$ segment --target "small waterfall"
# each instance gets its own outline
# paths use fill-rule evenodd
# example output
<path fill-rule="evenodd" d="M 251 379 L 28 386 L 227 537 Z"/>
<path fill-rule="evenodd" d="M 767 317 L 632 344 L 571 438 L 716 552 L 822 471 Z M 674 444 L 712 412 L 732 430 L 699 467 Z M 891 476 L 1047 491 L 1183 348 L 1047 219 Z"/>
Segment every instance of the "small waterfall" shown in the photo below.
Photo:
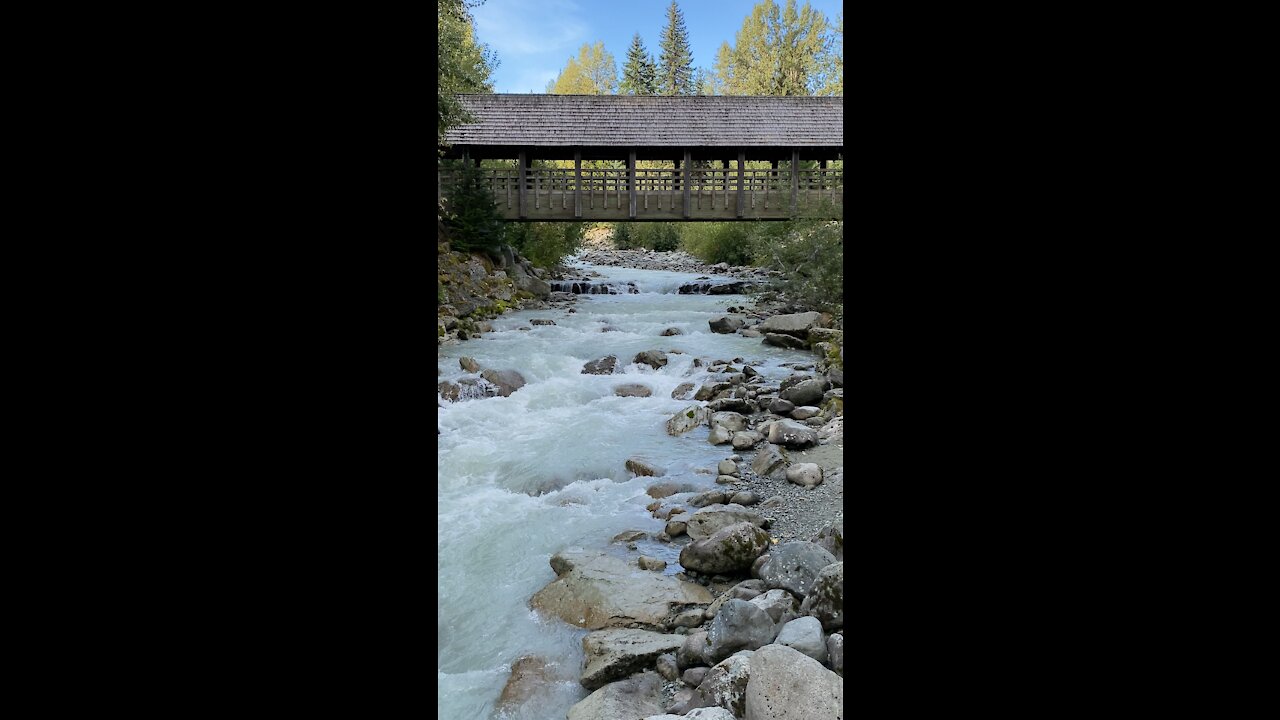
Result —
<path fill-rule="evenodd" d="M 617 282 L 610 283 L 581 281 L 553 281 L 550 283 L 552 291 L 559 292 L 568 292 L 574 294 L 639 294 L 640 290 L 636 286 L 634 282 L 621 283 Z"/>

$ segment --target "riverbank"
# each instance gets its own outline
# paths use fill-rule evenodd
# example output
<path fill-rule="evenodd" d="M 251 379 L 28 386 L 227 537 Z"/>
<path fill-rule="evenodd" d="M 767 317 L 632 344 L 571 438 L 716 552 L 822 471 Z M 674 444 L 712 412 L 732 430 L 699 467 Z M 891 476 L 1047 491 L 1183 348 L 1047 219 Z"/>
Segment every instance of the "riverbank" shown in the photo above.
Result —
<path fill-rule="evenodd" d="M 545 421 L 560 424 L 546 441 L 526 441 L 528 425 L 503 449 L 472 438 L 448 438 L 450 471 L 457 478 L 492 472 L 535 502 L 528 511 L 579 518 L 571 534 L 549 537 L 551 582 L 519 600 L 534 609 L 546 634 L 578 643 L 581 655 L 565 657 L 517 643 L 514 647 L 529 657 L 511 658 L 495 717 L 546 719 L 546 707 L 569 707 L 569 719 L 659 716 L 665 709 L 687 717 L 722 718 L 696 706 L 722 706 L 728 717 L 743 718 L 751 705 L 779 705 L 827 718 L 829 696 L 842 692 L 843 625 L 829 598 L 843 593 L 843 438 L 842 335 L 819 313 L 782 317 L 753 306 L 740 296 L 679 299 L 672 291 L 692 279 L 623 275 L 640 289 L 640 297 L 548 297 L 545 317 L 526 311 L 504 315 L 482 337 L 514 348 L 507 355 L 487 351 L 488 343 L 451 343 L 441 352 L 460 366 L 439 368 L 447 383 L 473 378 L 475 388 L 499 387 L 497 396 L 457 397 L 442 417 L 442 433 L 475 432 L 475 422 L 509 423 L 515 406 L 528 412 L 565 397 L 565 412 L 554 411 Z M 502 632 L 513 620 L 485 612 L 486 624 L 455 614 L 442 619 L 442 634 Z M 464 486 L 457 498 L 466 502 L 464 514 L 448 512 L 451 529 L 465 528 L 488 512 Z M 501 526 L 495 526 L 467 554 L 513 553 Z M 540 458 L 537 472 L 523 455 L 554 437 L 581 438 Z M 529 388 L 491 357 L 528 357 Z M 607 514 L 634 518 L 637 508 L 657 526 L 635 521 L 635 529 L 612 532 Z M 658 422 L 666 441 L 627 429 Z M 454 603 L 442 563 L 442 607 Z M 607 467 L 599 463 L 611 456 L 629 460 Z M 599 427 L 618 418 L 618 431 Z M 801 353 L 823 343 L 818 355 Z"/>

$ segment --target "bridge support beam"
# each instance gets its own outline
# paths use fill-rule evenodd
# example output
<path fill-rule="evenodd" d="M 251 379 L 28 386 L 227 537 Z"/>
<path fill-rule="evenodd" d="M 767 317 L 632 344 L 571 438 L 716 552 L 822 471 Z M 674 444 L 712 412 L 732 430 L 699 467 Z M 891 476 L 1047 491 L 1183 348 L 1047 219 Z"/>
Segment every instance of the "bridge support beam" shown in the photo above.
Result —
<path fill-rule="evenodd" d="M 793 148 L 791 155 L 791 215 L 794 217 L 797 213 L 797 204 L 799 184 L 798 165 L 799 167 L 799 150 Z"/>
<path fill-rule="evenodd" d="M 574 217 L 578 219 L 582 218 L 581 199 L 581 186 L 582 182 L 581 165 L 581 150 L 575 150 L 574 156 L 575 178 L 574 203 L 575 211 Z"/>
<path fill-rule="evenodd" d="M 737 157 L 738 177 L 738 181 L 736 207 L 736 214 L 738 218 L 744 217 L 744 190 L 745 168 L 745 152 L 740 150 Z"/>
<path fill-rule="evenodd" d="M 629 210 L 629 217 L 634 220 L 637 215 L 637 192 L 636 181 L 637 177 L 636 168 L 636 152 L 633 147 L 629 152 L 628 161 Z"/>
<path fill-rule="evenodd" d="M 518 217 L 524 220 L 527 216 L 527 204 L 526 189 L 527 167 L 528 155 L 526 151 L 521 150 L 518 155 L 518 173 L 519 195 L 519 204 Z"/>
<path fill-rule="evenodd" d="M 683 185 L 683 215 L 685 219 L 691 217 L 690 202 L 691 204 L 691 174 L 692 166 L 690 150 L 686 149 L 684 153 L 682 165 Z"/>

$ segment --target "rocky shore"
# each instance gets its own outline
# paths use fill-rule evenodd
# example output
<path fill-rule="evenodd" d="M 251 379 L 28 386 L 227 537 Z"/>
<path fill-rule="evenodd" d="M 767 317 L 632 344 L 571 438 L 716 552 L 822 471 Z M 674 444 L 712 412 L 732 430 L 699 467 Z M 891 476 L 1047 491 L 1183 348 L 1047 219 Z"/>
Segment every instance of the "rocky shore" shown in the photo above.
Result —
<path fill-rule="evenodd" d="M 742 358 L 697 358 L 717 378 L 698 386 L 685 382 L 671 396 L 689 403 L 667 421 L 666 433 L 676 437 L 706 426 L 710 444 L 725 447 L 724 460 L 699 472 L 715 476 L 715 490 L 665 479 L 665 471 L 636 456 L 625 462 L 634 476 L 651 476 L 649 513 L 666 524 L 655 536 L 635 529 L 601 541 L 597 549 L 569 549 L 550 557 L 556 579 L 533 595 L 528 605 L 540 615 L 590 631 L 582 640 L 585 659 L 577 680 L 590 694 L 570 709 L 567 720 L 751 720 L 830 719 L 843 717 L 843 332 L 830 315 L 776 304 L 734 308 L 709 322 L 710 331 L 759 338 L 763 344 L 813 351 L 813 361 L 793 363 L 790 377 L 771 383 Z M 594 264 L 722 275 L 763 283 L 769 274 L 758 269 L 706 266 L 684 253 L 592 250 L 580 258 Z M 564 679 L 550 670 L 554 659 L 531 656 L 516 659 L 499 702 L 499 716 L 539 694 L 539 687 Z M 464 356 L 463 369 L 480 374 L 471 387 L 441 382 L 440 395 L 450 401 L 516 393 L 525 382 L 517 371 L 468 367 Z M 656 349 L 625 358 L 606 356 L 585 363 L 582 373 L 611 374 L 630 361 L 665 366 L 666 354 Z M 556 274 L 529 273 L 548 288 L 515 301 L 546 306 L 573 303 L 573 293 L 551 290 Z M 656 542 L 678 549 L 680 572 L 669 573 L 666 561 L 644 555 L 640 545 Z M 509 264 L 504 272 L 515 289 L 515 272 Z"/>

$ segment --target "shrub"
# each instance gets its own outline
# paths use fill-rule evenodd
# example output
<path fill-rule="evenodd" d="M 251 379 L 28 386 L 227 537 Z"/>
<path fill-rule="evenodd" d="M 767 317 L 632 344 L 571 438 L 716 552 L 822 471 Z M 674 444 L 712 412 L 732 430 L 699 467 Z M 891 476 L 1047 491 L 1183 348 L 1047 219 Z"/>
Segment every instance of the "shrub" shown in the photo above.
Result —
<path fill-rule="evenodd" d="M 798 220 L 784 223 L 761 223 L 752 230 L 752 243 L 756 250 L 757 258 L 766 265 L 782 272 L 781 279 L 776 283 L 777 289 L 786 293 L 791 299 L 813 307 L 839 312 L 843 302 L 843 221 Z"/>
<path fill-rule="evenodd" d="M 752 229 L 751 225 L 743 222 L 727 222 L 725 223 L 685 223 L 681 229 L 680 236 L 681 244 L 686 251 L 708 264 L 727 263 L 731 265 L 750 265 L 754 256 L 751 233 Z"/>
<path fill-rule="evenodd" d="M 680 234 L 676 223 L 660 222 L 656 223 L 648 222 L 641 223 L 621 222 L 614 225 L 613 244 L 616 249 L 647 249 L 663 252 L 677 250 L 680 246 Z"/>
<path fill-rule="evenodd" d="M 580 247 L 586 228 L 586 223 L 562 222 L 534 222 L 530 223 L 509 223 L 506 230 L 506 241 L 518 250 L 536 266 L 547 268 L 553 267 L 565 257 L 576 253 Z"/>

